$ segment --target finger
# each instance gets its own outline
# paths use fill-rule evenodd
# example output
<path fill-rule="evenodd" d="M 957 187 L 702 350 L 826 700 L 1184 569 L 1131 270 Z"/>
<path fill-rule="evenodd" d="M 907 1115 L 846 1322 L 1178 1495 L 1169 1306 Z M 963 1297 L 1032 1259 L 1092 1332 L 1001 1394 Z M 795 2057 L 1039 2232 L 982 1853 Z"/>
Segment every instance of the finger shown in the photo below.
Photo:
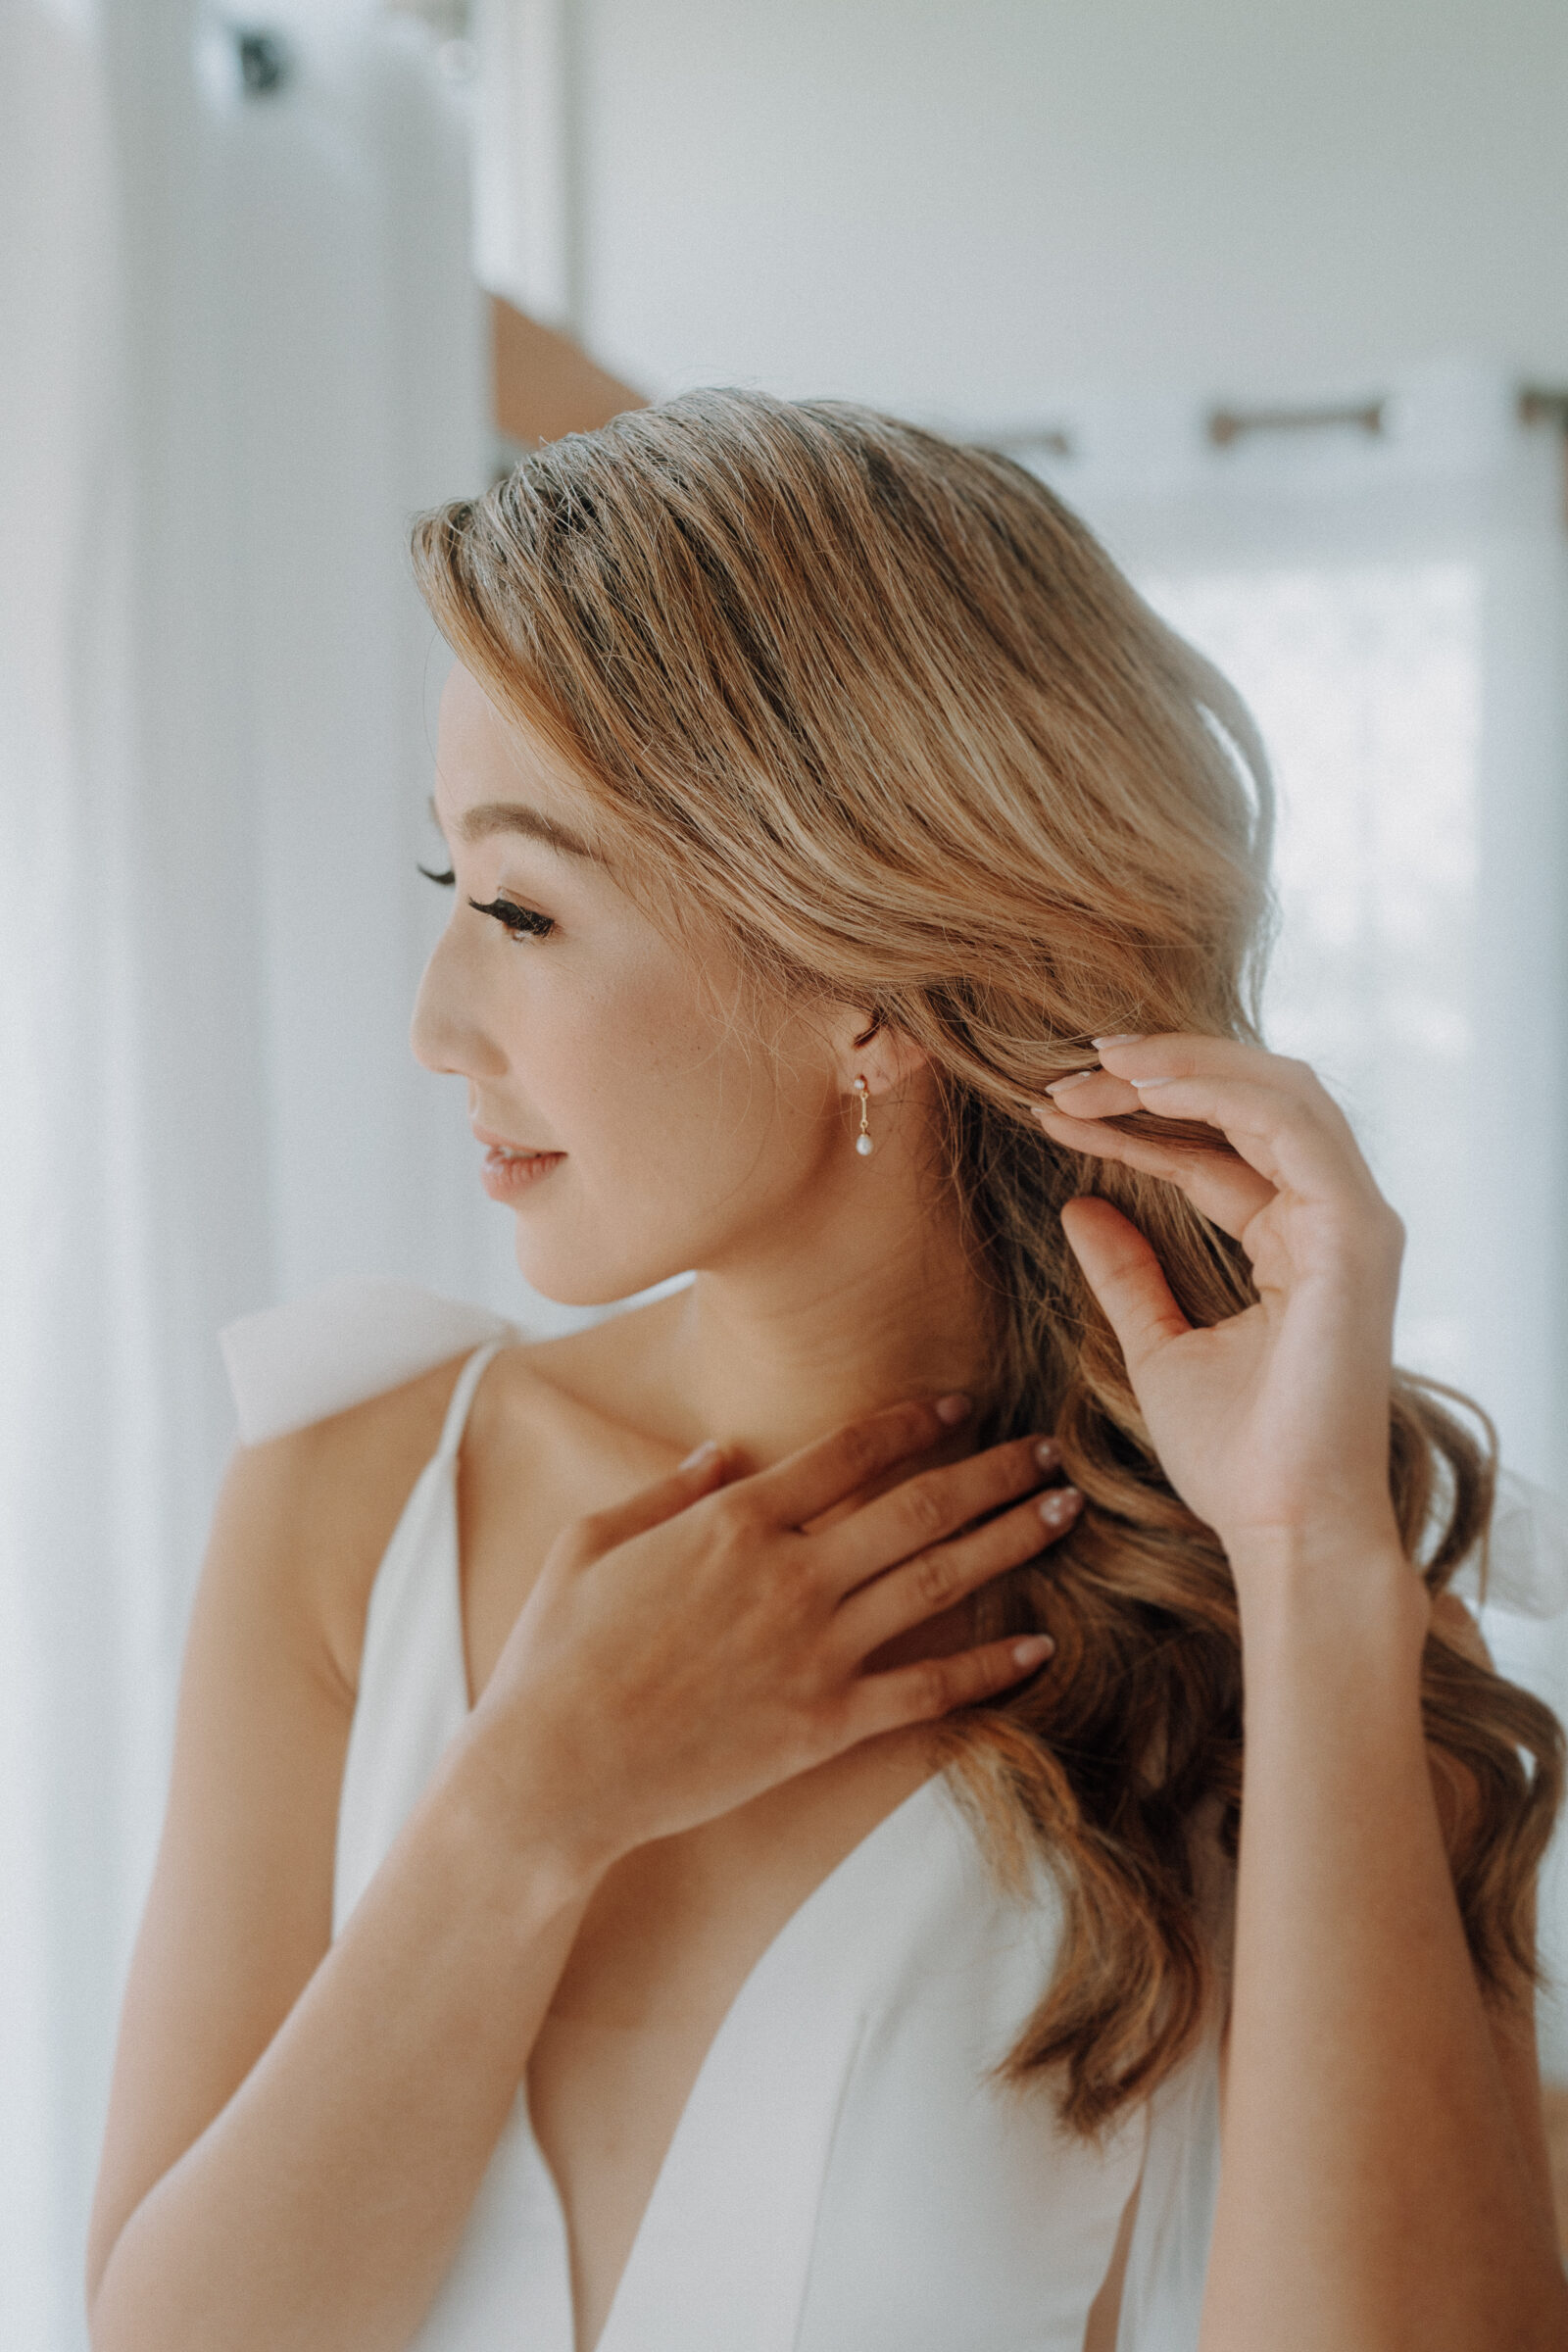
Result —
<path fill-rule="evenodd" d="M 1054 1439 L 1013 1440 L 949 1465 L 920 1473 L 866 1502 L 836 1525 L 811 1537 L 829 1588 L 836 1598 L 899 1562 L 925 1551 L 974 1521 L 1033 1491 L 1060 1466 L 1060 1452 Z"/>
<path fill-rule="evenodd" d="M 1075 1118 L 1092 1119 L 1129 1115 L 1141 1107 L 1139 1097 L 1129 1081 L 1103 1069 L 1079 1072 L 1049 1084 L 1044 1091 L 1057 1109 L 1069 1109 Z"/>
<path fill-rule="evenodd" d="M 579 1550 L 584 1560 L 591 1560 L 670 1518 L 723 1484 L 727 1468 L 722 1447 L 708 1440 L 669 1474 L 642 1488 L 618 1503 L 588 1514 L 575 1524 Z"/>
<path fill-rule="evenodd" d="M 1192 1033 L 1167 1033 L 1138 1037 L 1105 1038 L 1099 1043 L 1100 1063 L 1051 1081 L 1044 1091 L 1060 1107 L 1083 1119 L 1127 1115 L 1141 1107 L 1135 1080 L 1200 1075 L 1267 1083 L 1318 1103 L 1326 1115 L 1339 1109 L 1308 1063 L 1232 1039 Z"/>
<path fill-rule="evenodd" d="M 965 1536 L 939 1545 L 859 1587 L 839 1607 L 834 1631 L 845 1646 L 846 1666 L 853 1671 L 886 1642 L 952 1607 L 994 1578 L 1036 1558 L 1070 1530 L 1081 1512 L 1083 1496 L 1074 1487 L 1054 1487 Z"/>
<path fill-rule="evenodd" d="M 1326 1127 L 1356 1149 L 1354 1134 L 1341 1106 L 1307 1062 L 1235 1040 L 1178 1033 L 1104 1043 L 1101 1063 L 1108 1074 L 1134 1086 L 1141 1097 L 1150 1091 L 1150 1081 L 1200 1078 L 1267 1086 L 1312 1109 Z"/>
<path fill-rule="evenodd" d="M 979 1647 L 859 1678 L 853 1686 L 842 1716 L 847 1745 L 913 1723 L 937 1719 L 958 1707 L 982 1701 L 1023 1682 L 1048 1660 L 1056 1646 L 1048 1635 L 1031 1635 L 989 1643 Z"/>
<path fill-rule="evenodd" d="M 1301 1092 L 1253 1079 L 1224 1079 L 1199 1074 L 1189 1077 L 1151 1077 L 1138 1083 L 1142 1108 L 1161 1117 L 1200 1121 L 1219 1129 L 1245 1160 L 1273 1185 L 1311 1200 L 1330 1199 L 1348 1189 L 1375 1191 L 1371 1175 L 1348 1125 L 1324 1095 L 1322 1104 Z"/>
<path fill-rule="evenodd" d="M 1154 1252 L 1143 1235 L 1107 1200 L 1083 1197 L 1066 1204 L 1061 1219 L 1064 1233 L 1120 1345 L 1129 1374 L 1136 1385 L 1142 1368 L 1165 1346 L 1187 1334 L 1191 1328 L 1172 1296 Z"/>
<path fill-rule="evenodd" d="M 1121 1163 L 1177 1185 L 1204 1216 L 1238 1240 L 1253 1217 L 1276 1198 L 1276 1188 L 1249 1162 L 1228 1153 L 1100 1125 L 1045 1104 L 1034 1106 L 1034 1114 L 1051 1141 L 1094 1158 Z"/>
<path fill-rule="evenodd" d="M 768 1517 L 780 1526 L 799 1528 L 888 1469 L 951 1436 L 971 1410 L 968 1398 L 956 1396 L 933 1400 L 905 1402 L 854 1420 L 752 1478 L 747 1486 Z"/>
<path fill-rule="evenodd" d="M 1205 1075 L 1221 1078 L 1250 1079 L 1333 1102 L 1310 1065 L 1297 1057 L 1276 1054 L 1263 1046 L 1225 1037 L 1186 1031 L 1103 1040 L 1097 1049 L 1102 1069 L 1125 1079 L 1160 1075 Z"/>

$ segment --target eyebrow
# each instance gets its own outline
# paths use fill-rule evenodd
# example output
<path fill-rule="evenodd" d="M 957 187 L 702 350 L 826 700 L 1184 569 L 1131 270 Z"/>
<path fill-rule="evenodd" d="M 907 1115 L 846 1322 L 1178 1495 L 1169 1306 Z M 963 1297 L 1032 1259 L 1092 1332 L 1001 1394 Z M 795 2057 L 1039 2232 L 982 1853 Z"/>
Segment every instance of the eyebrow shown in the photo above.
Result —
<path fill-rule="evenodd" d="M 478 805 L 465 812 L 454 827 L 460 839 L 470 844 L 495 833 L 514 833 L 540 843 L 562 854 L 603 864 L 605 860 L 601 853 L 571 829 L 524 803 L 501 802 Z M 432 795 L 427 806 L 439 828 L 441 822 Z"/>

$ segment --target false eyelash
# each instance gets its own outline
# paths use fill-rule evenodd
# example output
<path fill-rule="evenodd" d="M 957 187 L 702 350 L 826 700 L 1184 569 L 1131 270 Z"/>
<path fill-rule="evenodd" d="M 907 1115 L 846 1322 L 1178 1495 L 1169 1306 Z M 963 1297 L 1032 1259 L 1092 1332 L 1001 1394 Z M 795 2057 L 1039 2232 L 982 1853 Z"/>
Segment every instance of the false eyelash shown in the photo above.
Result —
<path fill-rule="evenodd" d="M 488 904 L 482 904 L 470 898 L 467 903 L 475 910 L 494 917 L 508 927 L 515 937 L 547 937 L 556 927 L 554 920 L 515 903 L 498 899 Z M 421 875 L 442 887 L 454 887 L 456 879 L 455 869 L 435 873 L 419 864 L 416 868 Z"/>
<path fill-rule="evenodd" d="M 508 927 L 515 937 L 530 936 L 543 939 L 556 928 L 554 920 L 516 903 L 498 899 L 488 904 L 482 904 L 470 898 L 467 903 L 475 910 L 494 917 Z"/>

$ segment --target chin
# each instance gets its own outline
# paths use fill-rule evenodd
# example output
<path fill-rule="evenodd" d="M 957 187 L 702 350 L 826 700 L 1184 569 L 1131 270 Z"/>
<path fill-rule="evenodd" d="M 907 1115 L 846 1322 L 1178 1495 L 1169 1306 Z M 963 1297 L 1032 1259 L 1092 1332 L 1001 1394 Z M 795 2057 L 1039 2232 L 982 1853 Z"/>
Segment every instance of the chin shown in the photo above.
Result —
<path fill-rule="evenodd" d="M 517 1219 L 515 1257 L 519 1272 L 531 1290 L 552 1302 L 565 1307 L 586 1308 L 618 1304 L 662 1285 L 683 1278 L 690 1271 L 691 1257 L 670 1257 L 651 1252 L 630 1252 L 623 1247 L 566 1249 L 542 1247 Z"/>

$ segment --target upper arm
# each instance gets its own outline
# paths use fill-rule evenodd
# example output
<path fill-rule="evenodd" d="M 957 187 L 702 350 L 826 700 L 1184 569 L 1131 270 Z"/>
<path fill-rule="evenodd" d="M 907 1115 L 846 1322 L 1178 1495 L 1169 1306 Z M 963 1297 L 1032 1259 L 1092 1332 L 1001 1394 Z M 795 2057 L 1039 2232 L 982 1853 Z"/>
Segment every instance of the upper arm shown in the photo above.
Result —
<path fill-rule="evenodd" d="M 438 1419 L 451 1366 L 436 1375 L 330 1422 L 235 1453 L 222 1484 L 188 1631 L 177 1708 L 171 1788 L 159 1852 L 127 1981 L 88 2246 L 89 2296 L 131 2212 L 219 2115 L 271 2040 L 331 1942 L 336 1822 L 365 1611 L 375 1568 Z"/>
<path fill-rule="evenodd" d="M 1489 2003 L 1488 2020 L 1502 2083 L 1522 2150 L 1543 2210 L 1556 2231 L 1554 2183 L 1545 2125 L 1532 1988 L 1521 1984 L 1510 2000 Z M 1463 1653 L 1488 1666 L 1494 1662 L 1474 1617 L 1460 1596 L 1446 1592 L 1434 1598 L 1434 1628 Z M 1433 1787 L 1446 1840 L 1449 1839 L 1461 1820 L 1468 1793 L 1466 1769 L 1442 1751 L 1428 1749 L 1433 1761 Z M 1229 2038 L 1228 2019 L 1221 2040 L 1221 2114 Z"/>
<path fill-rule="evenodd" d="M 189 1628 L 179 1696 L 170 1795 L 155 1871 L 127 1981 L 88 2251 L 88 2278 L 94 2284 L 129 2214 L 226 2103 L 278 2028 L 329 1943 L 335 1807 L 353 1709 L 303 1591 L 301 1504 L 307 1496 L 311 1432 L 236 1453 L 224 1480 Z"/>
<path fill-rule="evenodd" d="M 1489 2006 L 1493 2041 L 1514 2122 L 1544 2212 L 1554 2219 L 1554 2200 L 1549 2152 L 1545 2131 L 1532 1987 L 1521 1984 L 1510 2000 Z M 1434 1598 L 1433 1626 L 1461 1652 L 1477 1662 L 1491 1667 L 1493 1660 L 1478 1624 L 1462 1598 L 1448 1592 Z M 1434 1786 L 1446 1838 L 1457 1828 L 1474 1791 L 1462 1765 L 1435 1751 Z"/>

